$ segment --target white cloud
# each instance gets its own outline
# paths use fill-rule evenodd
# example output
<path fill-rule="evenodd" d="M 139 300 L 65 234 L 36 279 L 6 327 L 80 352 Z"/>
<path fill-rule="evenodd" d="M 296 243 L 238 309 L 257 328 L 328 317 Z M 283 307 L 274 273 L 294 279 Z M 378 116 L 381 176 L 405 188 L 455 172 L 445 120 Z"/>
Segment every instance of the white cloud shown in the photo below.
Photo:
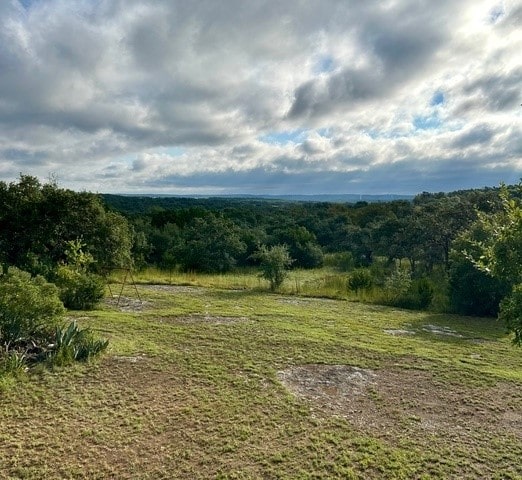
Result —
<path fill-rule="evenodd" d="M 429 189 L 444 190 L 517 180 L 521 173 L 522 154 L 521 99 L 522 69 L 520 65 L 522 8 L 517 1 L 422 1 L 364 2 L 337 0 L 287 2 L 227 0 L 168 1 L 52 0 L 20 3 L 14 0 L 0 3 L 0 179 L 12 180 L 20 171 L 45 178 L 53 172 L 65 186 L 103 191 L 151 191 L 260 192 L 277 190 L 302 193 L 341 192 L 416 192 Z"/>

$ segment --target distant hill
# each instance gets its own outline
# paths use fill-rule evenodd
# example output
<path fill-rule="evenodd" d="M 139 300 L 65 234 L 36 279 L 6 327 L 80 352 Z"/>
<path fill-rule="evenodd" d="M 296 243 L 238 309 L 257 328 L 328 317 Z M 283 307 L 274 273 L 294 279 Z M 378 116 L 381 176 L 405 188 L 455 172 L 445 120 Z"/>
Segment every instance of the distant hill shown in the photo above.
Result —
<path fill-rule="evenodd" d="M 384 202 L 398 200 L 406 200 L 411 201 L 415 195 L 378 194 L 380 195 L 358 194 L 320 194 L 318 195 L 266 195 L 254 196 L 251 198 L 256 198 L 277 199 L 291 201 L 320 202 L 351 203 L 355 203 L 360 201 L 364 201 L 369 203 L 378 202 Z"/>
<path fill-rule="evenodd" d="M 114 194 L 101 194 L 106 204 L 113 209 L 130 214 L 142 213 L 154 208 L 170 209 L 175 208 L 184 208 L 199 206 L 207 208 L 212 207 L 236 206 L 242 203 L 257 204 L 296 202 L 327 203 L 347 203 L 354 204 L 358 202 L 374 203 L 395 201 L 400 200 L 413 201 L 414 195 L 402 195 L 386 194 L 376 195 L 342 194 L 302 195 L 221 195 L 192 195 L 188 196 L 157 194 L 141 194 L 137 195 L 127 194 L 118 195 Z"/>

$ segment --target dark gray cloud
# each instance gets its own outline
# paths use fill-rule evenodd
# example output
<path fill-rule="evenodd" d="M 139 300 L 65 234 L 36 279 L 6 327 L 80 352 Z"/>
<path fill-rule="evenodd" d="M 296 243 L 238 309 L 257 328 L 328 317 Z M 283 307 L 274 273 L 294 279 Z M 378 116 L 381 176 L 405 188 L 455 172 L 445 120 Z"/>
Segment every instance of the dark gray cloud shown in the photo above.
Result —
<path fill-rule="evenodd" d="M 471 129 L 460 134 L 452 141 L 451 146 L 457 149 L 464 149 L 471 146 L 484 144 L 491 141 L 495 134 L 491 127 L 487 125 L 477 125 Z"/>
<path fill-rule="evenodd" d="M 448 31 L 451 24 L 448 17 L 449 12 L 441 9 L 444 2 L 428 6 L 427 2 L 405 2 L 399 4 L 392 10 L 383 5 L 374 7 L 367 16 L 356 20 L 356 42 L 361 55 L 369 58 L 363 67 L 355 68 L 351 65 L 345 66 L 341 71 L 333 73 L 326 78 L 313 79 L 299 86 L 295 91 L 294 100 L 288 115 L 292 118 L 307 116 L 326 115 L 336 109 L 349 108 L 368 101 L 382 101 L 398 88 L 403 88 L 425 70 L 439 50 L 449 38 Z"/>
<path fill-rule="evenodd" d="M 498 178 L 504 178 L 509 183 L 517 183 L 520 177 L 508 167 L 484 168 L 459 159 L 445 160 L 440 158 L 438 162 L 434 162 L 435 167 L 426 167 L 413 160 L 391 164 L 384 164 L 371 169 L 360 168 L 349 172 L 323 171 L 320 176 L 314 171 L 298 172 L 288 172 L 283 170 L 258 168 L 248 171 L 229 170 L 217 173 L 198 173 L 191 175 L 172 175 L 142 184 L 144 191 L 151 191 L 167 189 L 172 193 L 183 192 L 191 188 L 202 193 L 215 192 L 267 194 L 282 194 L 293 192 L 308 194 L 335 193 L 376 193 L 407 194 L 424 191 L 450 191 L 485 186 L 498 185 Z"/>
<path fill-rule="evenodd" d="M 469 97 L 474 97 L 473 105 L 477 108 L 487 108 L 493 111 L 513 110 L 518 108 L 522 100 L 522 66 L 518 66 L 508 71 L 503 71 L 492 73 L 486 73 L 482 76 L 466 85 L 463 90 L 464 98 Z"/>

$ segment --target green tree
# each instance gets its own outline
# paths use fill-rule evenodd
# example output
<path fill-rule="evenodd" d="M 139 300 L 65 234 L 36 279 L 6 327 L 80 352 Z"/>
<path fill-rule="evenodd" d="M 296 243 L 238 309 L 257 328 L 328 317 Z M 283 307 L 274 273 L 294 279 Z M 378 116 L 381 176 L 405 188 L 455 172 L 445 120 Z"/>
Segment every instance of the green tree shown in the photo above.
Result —
<path fill-rule="evenodd" d="M 245 250 L 246 246 L 240 237 L 241 230 L 231 221 L 223 217 L 212 214 L 208 214 L 205 218 L 196 217 L 185 228 L 182 233 L 181 244 L 177 247 L 176 252 L 181 267 L 187 271 L 191 270 L 209 272 L 225 272 L 230 270 L 235 266 L 237 259 Z"/>
<path fill-rule="evenodd" d="M 357 294 L 362 290 L 368 290 L 372 287 L 373 283 L 373 277 L 370 271 L 366 268 L 360 268 L 353 271 L 348 278 L 347 285 L 349 289 L 353 291 Z"/>
<path fill-rule="evenodd" d="M 323 262 L 323 253 L 314 234 L 305 227 L 301 226 L 292 225 L 277 232 L 276 237 L 277 243 L 287 245 L 290 255 L 294 261 L 294 266 L 305 268 L 314 268 L 322 266 Z"/>
<path fill-rule="evenodd" d="M 118 213 L 106 211 L 98 196 L 85 192 L 76 192 L 60 188 L 54 183 L 42 184 L 34 177 L 22 175 L 17 183 L 0 182 L 0 261 L 5 264 L 17 266 L 34 274 L 49 275 L 59 262 L 66 259 L 67 242 L 81 238 L 85 246 L 85 252 L 91 254 L 94 260 L 93 266 L 98 268 L 129 265 L 132 239 L 132 232 L 125 218 Z"/>
<path fill-rule="evenodd" d="M 271 291 L 277 290 L 282 284 L 287 275 L 287 271 L 293 262 L 292 258 L 290 256 L 288 247 L 285 245 L 277 245 L 270 247 L 264 245 L 252 256 L 260 262 L 261 272 L 261 277 L 269 281 Z"/>
<path fill-rule="evenodd" d="M 491 275 L 483 269 L 478 269 L 470 258 L 481 258 L 483 242 L 488 240 L 489 234 L 483 229 L 481 224 L 477 222 L 459 236 L 454 242 L 450 257 L 449 280 L 449 298 L 452 309 L 457 313 L 468 315 L 493 316 L 498 314 L 500 301 L 509 293 L 509 286 L 507 282 Z"/>
<path fill-rule="evenodd" d="M 450 264 L 450 254 L 452 243 L 457 237 L 462 232 L 476 219 L 476 212 L 466 200 L 458 196 L 447 196 L 430 201 L 416 208 L 416 213 L 421 233 L 420 237 L 422 245 L 423 258 L 428 270 L 431 270 L 434 264 L 443 264 L 447 270 Z"/>
<path fill-rule="evenodd" d="M 522 203 L 520 199 L 513 196 L 505 186 L 501 186 L 500 195 L 502 202 L 502 210 L 497 213 L 488 215 L 479 213 L 479 225 L 485 232 L 484 240 L 474 243 L 474 251 L 469 252 L 469 257 L 478 268 L 494 277 L 507 283 L 510 288 L 510 293 L 501 301 L 499 318 L 504 320 L 509 331 L 514 334 L 514 343 L 522 347 Z M 522 193 L 522 184 L 520 184 L 516 192 L 519 197 Z"/>

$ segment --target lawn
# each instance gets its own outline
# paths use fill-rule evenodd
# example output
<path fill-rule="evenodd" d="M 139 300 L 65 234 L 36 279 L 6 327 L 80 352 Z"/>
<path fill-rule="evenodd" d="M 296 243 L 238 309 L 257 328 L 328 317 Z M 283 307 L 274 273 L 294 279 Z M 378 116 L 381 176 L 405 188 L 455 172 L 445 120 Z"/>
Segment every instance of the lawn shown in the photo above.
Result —
<path fill-rule="evenodd" d="M 522 478 L 522 351 L 512 346 L 501 325 L 494 320 L 407 311 L 349 301 L 265 293 L 259 288 L 229 289 L 168 285 L 138 285 L 139 301 L 135 288 L 125 287 L 122 299 L 108 298 L 99 310 L 74 314 L 81 324 L 110 339 L 109 351 L 97 362 L 60 370 L 36 373 L 0 393 L 0 478 L 147 479 L 374 479 Z"/>

